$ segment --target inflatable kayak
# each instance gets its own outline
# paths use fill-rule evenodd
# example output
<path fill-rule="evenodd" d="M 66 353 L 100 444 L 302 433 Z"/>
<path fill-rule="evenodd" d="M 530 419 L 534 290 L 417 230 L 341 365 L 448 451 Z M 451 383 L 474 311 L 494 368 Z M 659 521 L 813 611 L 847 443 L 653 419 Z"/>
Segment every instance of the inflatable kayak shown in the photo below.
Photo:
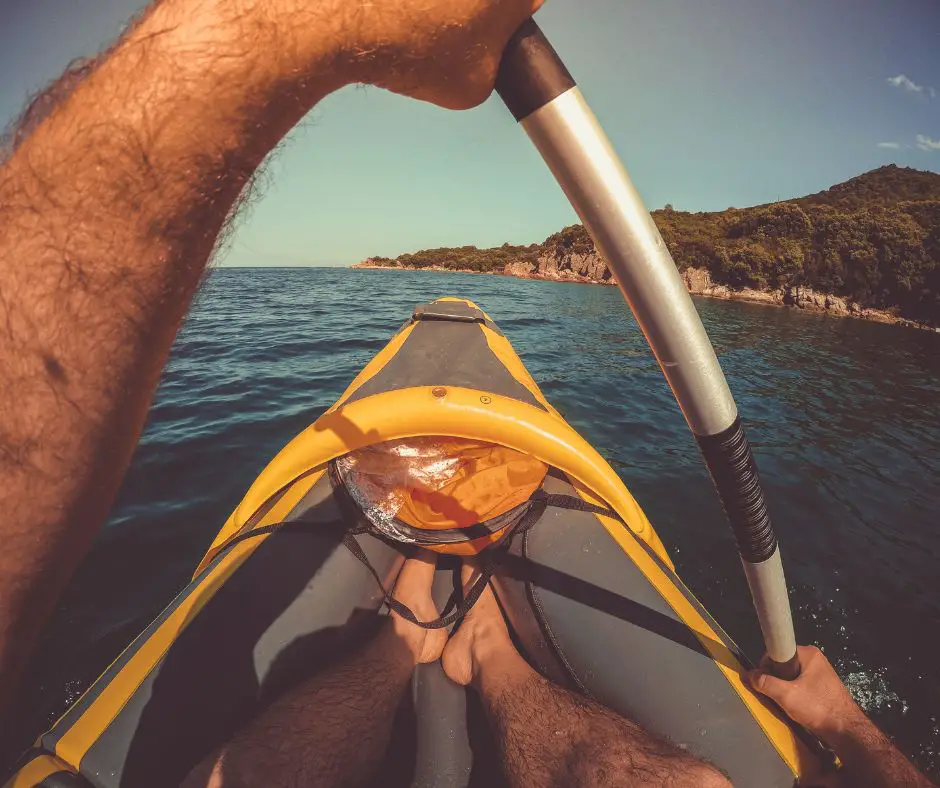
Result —
<path fill-rule="evenodd" d="M 737 786 L 786 787 L 820 768 L 813 742 L 742 684 L 745 657 L 682 583 L 653 527 L 612 468 L 551 406 L 492 319 L 469 300 L 443 299 L 422 306 L 358 376 L 334 406 L 288 444 L 259 476 L 212 543 L 189 584 L 22 759 L 8 786 L 167 786 L 179 784 L 188 771 L 261 708 L 269 698 L 355 648 L 373 633 L 383 607 L 383 588 L 392 587 L 414 529 L 403 515 L 394 517 L 406 538 L 395 540 L 369 526 L 340 469 L 342 459 L 395 442 L 432 438 L 494 449 L 486 454 L 487 470 L 524 467 L 525 501 L 517 497 L 472 524 L 451 513 L 425 533 L 443 553 L 491 555 L 492 582 L 523 655 L 551 680 L 589 696 L 721 768 Z M 382 785 L 461 786 L 490 783 L 494 759 L 479 751 L 472 694 L 448 681 L 438 664 L 418 667 L 409 698 L 411 726 L 405 763 L 384 774 Z M 442 607 L 453 589 L 455 556 L 440 560 L 434 595 Z M 459 482 L 479 498 L 481 486 L 472 471 Z M 361 549 L 358 557 L 349 548 L 350 530 Z"/>

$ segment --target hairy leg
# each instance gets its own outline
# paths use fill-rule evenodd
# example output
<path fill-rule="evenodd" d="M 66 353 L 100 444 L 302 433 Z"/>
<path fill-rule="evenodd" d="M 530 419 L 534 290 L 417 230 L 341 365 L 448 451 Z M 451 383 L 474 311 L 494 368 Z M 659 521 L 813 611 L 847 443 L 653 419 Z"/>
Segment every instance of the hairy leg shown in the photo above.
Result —
<path fill-rule="evenodd" d="M 388 747 L 394 715 L 416 664 L 438 660 L 447 636 L 443 630 L 426 631 L 393 614 L 381 633 L 350 661 L 337 665 L 290 692 L 256 718 L 217 753 L 198 766 L 184 782 L 184 788 L 246 788 L 250 786 L 355 786 L 367 782 L 381 763 Z M 430 621 L 438 616 L 430 594 L 435 565 L 434 556 L 423 554 L 406 562 L 396 584 L 395 597 L 413 611 L 419 619 Z"/>
<path fill-rule="evenodd" d="M 478 691 L 500 747 L 506 775 L 513 788 L 551 786 L 664 786 L 698 788 L 722 787 L 731 785 L 715 768 L 692 757 L 600 705 L 554 685 L 531 668 L 515 649 L 492 589 L 487 589 L 445 648 L 441 662 L 450 679 L 464 685 L 471 685 Z"/>

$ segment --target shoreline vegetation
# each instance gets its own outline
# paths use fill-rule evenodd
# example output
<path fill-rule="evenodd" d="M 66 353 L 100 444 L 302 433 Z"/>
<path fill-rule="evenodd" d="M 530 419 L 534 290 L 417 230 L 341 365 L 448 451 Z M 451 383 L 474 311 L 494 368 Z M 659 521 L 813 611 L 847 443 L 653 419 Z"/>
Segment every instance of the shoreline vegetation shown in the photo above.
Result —
<path fill-rule="evenodd" d="M 709 213 L 678 212 L 669 206 L 651 213 L 690 293 L 715 298 L 794 307 L 815 312 L 940 331 L 940 175 L 889 165 L 859 176 L 818 194 L 756 207 Z M 538 244 L 481 249 L 471 246 L 425 250 L 395 258 L 372 257 L 352 267 L 360 268 L 481 273 L 540 280 L 613 285 L 610 272 L 583 226 L 573 224 Z"/>

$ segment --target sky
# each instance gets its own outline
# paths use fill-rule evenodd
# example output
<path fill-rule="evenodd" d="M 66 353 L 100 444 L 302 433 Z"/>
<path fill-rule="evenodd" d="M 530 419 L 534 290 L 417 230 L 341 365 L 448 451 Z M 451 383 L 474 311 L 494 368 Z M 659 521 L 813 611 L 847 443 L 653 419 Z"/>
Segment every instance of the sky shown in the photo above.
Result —
<path fill-rule="evenodd" d="M 931 0 L 549 0 L 537 19 L 580 85 L 648 205 L 696 211 L 742 207 L 812 193 L 886 163 L 940 172 L 940 1 Z M 577 218 L 537 154 L 497 97 L 469 112 L 449 112 L 370 88 L 354 87 L 329 96 L 295 130 L 268 169 L 263 197 L 242 217 L 221 265 L 348 265 L 373 255 L 392 256 L 429 247 L 538 242 Z M 28 95 L 58 75 L 71 59 L 92 53 L 110 41 L 144 2 L 140 0 L 0 0 L 0 126 L 17 117 Z"/>

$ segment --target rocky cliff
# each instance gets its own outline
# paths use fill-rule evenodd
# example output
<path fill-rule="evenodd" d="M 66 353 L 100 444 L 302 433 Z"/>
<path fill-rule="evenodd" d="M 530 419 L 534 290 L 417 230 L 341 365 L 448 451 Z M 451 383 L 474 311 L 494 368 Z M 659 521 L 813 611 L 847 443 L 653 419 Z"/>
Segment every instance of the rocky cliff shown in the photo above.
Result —
<path fill-rule="evenodd" d="M 862 307 L 858 304 L 835 295 L 817 292 L 811 287 L 795 286 L 759 290 L 751 288 L 736 289 L 714 281 L 709 271 L 703 268 L 687 268 L 680 274 L 690 294 L 729 300 L 740 300 L 779 306 L 790 306 L 809 311 L 826 313 L 837 316 L 858 317 L 887 323 L 916 324 L 883 310 Z M 507 264 L 502 273 L 508 276 L 530 279 L 601 284 L 615 284 L 605 263 L 597 254 L 591 255 L 573 255 L 562 258 L 544 255 L 539 258 L 538 263 L 518 262 Z"/>
<path fill-rule="evenodd" d="M 509 263 L 503 269 L 503 274 L 524 278 L 537 278 L 546 280 L 591 283 L 613 284 L 609 268 L 597 252 L 590 253 L 572 253 L 559 256 L 553 253 L 540 254 L 535 263 L 520 261 Z"/>

